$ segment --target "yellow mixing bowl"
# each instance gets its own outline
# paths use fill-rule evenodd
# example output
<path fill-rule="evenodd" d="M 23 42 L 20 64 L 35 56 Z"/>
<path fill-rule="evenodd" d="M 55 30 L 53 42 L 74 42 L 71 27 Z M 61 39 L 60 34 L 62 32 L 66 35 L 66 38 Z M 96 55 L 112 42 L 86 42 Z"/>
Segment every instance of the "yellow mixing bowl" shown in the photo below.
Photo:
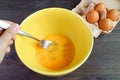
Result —
<path fill-rule="evenodd" d="M 82 65 L 86 60 L 89 56 L 92 50 L 93 46 L 93 37 L 91 32 L 80 16 L 73 12 L 69 10 L 61 8 L 48 8 L 36 12 L 27 17 L 21 24 L 21 29 L 26 32 L 34 36 L 39 39 L 42 39 L 45 35 L 54 33 L 58 33 L 62 34 L 66 36 L 70 39 L 71 39 L 74 45 L 76 50 L 75 57 L 71 64 L 65 68 L 60 70 L 50 70 L 44 67 L 37 62 L 36 57 L 36 45 L 38 44 L 37 41 L 34 40 L 26 37 L 25 36 L 17 35 L 17 37 L 15 41 L 15 45 L 18 56 L 23 63 L 29 68 L 34 71 L 41 74 L 49 76 L 62 76 L 67 74 L 73 71 Z"/>

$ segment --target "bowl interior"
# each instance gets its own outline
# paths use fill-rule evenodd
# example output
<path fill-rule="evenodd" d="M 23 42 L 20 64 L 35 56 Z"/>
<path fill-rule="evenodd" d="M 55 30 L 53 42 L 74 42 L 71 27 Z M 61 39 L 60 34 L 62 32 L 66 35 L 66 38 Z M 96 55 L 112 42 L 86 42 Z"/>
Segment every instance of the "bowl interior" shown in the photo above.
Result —
<path fill-rule="evenodd" d="M 84 22 L 79 15 L 78 15 L 71 11 L 65 9 L 59 8 L 48 8 L 36 12 L 31 15 L 24 20 L 21 25 L 21 29 L 29 33 L 39 39 L 42 39 L 45 35 L 55 33 L 59 33 L 64 35 L 71 39 L 73 43 L 75 46 L 76 51 L 74 60 L 72 62 L 69 66 L 63 69 L 59 70 L 50 70 L 44 67 L 37 62 L 35 52 L 36 54 L 36 47 L 37 43 L 36 41 L 29 38 L 23 36 L 17 35 L 17 37 L 15 41 L 15 45 L 18 56 L 23 63 L 29 68 L 34 71 L 41 74 L 51 76 L 61 76 L 69 73 L 73 71 L 79 67 L 79 66 L 83 64 L 90 54 L 91 51 L 93 46 L 93 39 L 92 34 L 88 27 L 86 26 Z"/>

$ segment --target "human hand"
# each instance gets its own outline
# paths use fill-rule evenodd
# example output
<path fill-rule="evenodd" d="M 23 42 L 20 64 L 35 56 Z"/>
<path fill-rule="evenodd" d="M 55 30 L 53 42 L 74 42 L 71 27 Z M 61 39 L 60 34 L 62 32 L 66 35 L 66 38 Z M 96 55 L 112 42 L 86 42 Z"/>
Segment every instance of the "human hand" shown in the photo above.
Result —
<path fill-rule="evenodd" d="M 1 63 L 3 59 L 5 54 L 10 52 L 10 45 L 13 44 L 13 40 L 15 40 L 15 36 L 20 27 L 19 26 L 18 24 L 11 22 L 10 22 L 6 21 L 11 24 L 9 28 L 7 28 L 4 32 L 1 28 L 0 31 L 0 63 Z"/>

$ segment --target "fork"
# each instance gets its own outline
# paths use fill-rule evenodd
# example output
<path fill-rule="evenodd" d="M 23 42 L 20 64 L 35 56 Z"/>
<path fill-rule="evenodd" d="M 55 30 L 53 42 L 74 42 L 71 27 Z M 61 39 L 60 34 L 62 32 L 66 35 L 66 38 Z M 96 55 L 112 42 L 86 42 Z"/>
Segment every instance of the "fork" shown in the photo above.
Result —
<path fill-rule="evenodd" d="M 53 42 L 52 42 L 48 40 L 40 40 L 29 34 L 21 30 L 19 30 L 18 33 L 19 34 L 33 39 L 39 42 L 41 45 L 43 49 L 48 49 L 49 47 L 49 46 L 53 45 Z M 7 29 L 10 25 L 10 24 L 2 20 L 0 20 L 0 28 L 3 29 Z M 5 55 L 4 53 L 0 53 L 0 63 L 1 63 Z"/>
<path fill-rule="evenodd" d="M 19 34 L 33 39 L 37 41 L 41 44 L 41 47 L 45 49 L 49 48 L 49 46 L 53 44 L 53 42 L 48 40 L 40 40 L 29 34 L 21 30 L 19 30 L 17 34 Z M 10 24 L 2 20 L 0 20 L 0 28 L 5 29 L 7 29 L 10 25 Z"/>

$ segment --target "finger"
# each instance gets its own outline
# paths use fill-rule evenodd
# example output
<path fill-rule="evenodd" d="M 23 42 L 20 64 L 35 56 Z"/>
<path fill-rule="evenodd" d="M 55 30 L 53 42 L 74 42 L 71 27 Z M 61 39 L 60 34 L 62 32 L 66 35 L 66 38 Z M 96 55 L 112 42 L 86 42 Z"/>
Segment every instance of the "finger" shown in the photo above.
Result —
<path fill-rule="evenodd" d="M 6 52 L 4 53 L 8 54 L 10 51 L 10 46 L 6 48 Z"/>
<path fill-rule="evenodd" d="M 11 39 L 14 40 L 16 39 L 16 36 L 15 36 Z"/>
<path fill-rule="evenodd" d="M 5 32 L 1 35 L 1 39 L 5 41 L 2 42 L 8 43 L 16 34 L 19 29 L 19 25 L 14 23 L 11 25 L 10 26 L 6 31 L 5 29 Z"/>
<path fill-rule="evenodd" d="M 9 46 L 13 44 L 13 40 L 10 40 L 9 45 Z"/>
<path fill-rule="evenodd" d="M 3 20 L 6 22 L 11 25 L 14 23 L 14 24 L 18 24 L 17 23 L 6 20 Z M 19 28 L 20 30 L 20 27 Z"/>

